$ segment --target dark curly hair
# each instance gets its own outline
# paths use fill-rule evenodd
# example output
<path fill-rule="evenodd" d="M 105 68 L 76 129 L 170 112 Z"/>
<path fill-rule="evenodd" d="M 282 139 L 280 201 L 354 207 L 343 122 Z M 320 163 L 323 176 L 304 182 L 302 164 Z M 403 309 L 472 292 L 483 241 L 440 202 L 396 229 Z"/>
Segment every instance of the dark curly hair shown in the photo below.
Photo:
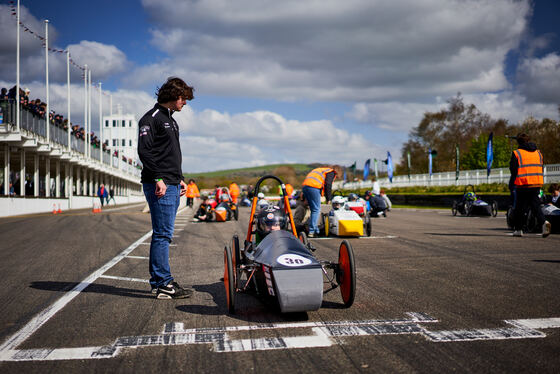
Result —
<path fill-rule="evenodd" d="M 160 104 L 178 100 L 179 96 L 187 100 L 191 100 L 194 98 L 193 91 L 194 93 L 194 88 L 188 85 L 181 79 L 177 77 L 169 77 L 165 83 L 160 87 L 156 90 L 157 102 Z"/>

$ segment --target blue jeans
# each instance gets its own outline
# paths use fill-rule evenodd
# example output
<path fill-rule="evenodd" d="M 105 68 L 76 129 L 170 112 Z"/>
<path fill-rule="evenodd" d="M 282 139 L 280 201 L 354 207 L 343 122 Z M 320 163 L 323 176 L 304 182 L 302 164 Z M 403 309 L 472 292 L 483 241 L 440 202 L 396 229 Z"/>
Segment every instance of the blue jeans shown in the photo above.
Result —
<path fill-rule="evenodd" d="M 308 186 L 303 186 L 302 191 L 308 203 L 310 209 L 309 230 L 310 233 L 319 233 L 318 222 L 319 222 L 321 201 L 321 191 L 320 189 Z"/>
<path fill-rule="evenodd" d="M 153 232 L 150 249 L 149 270 L 151 276 L 150 283 L 153 288 L 164 286 L 173 281 L 169 264 L 169 245 L 172 241 L 175 219 L 180 200 L 180 185 L 167 185 L 167 189 L 165 195 L 159 198 L 155 195 L 156 183 L 143 183 L 143 190 L 150 209 Z"/>

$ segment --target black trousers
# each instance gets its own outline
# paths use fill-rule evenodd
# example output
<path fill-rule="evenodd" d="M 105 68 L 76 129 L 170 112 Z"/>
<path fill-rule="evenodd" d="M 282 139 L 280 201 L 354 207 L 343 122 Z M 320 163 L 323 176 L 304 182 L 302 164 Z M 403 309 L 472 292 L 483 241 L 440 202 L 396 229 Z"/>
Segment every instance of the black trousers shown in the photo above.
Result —
<path fill-rule="evenodd" d="M 516 198 L 514 214 L 514 230 L 522 230 L 524 224 L 523 220 L 528 208 L 530 209 L 537 221 L 537 227 L 541 227 L 545 221 L 545 218 L 540 207 L 541 204 L 539 198 L 540 188 L 522 188 L 516 187 Z"/>

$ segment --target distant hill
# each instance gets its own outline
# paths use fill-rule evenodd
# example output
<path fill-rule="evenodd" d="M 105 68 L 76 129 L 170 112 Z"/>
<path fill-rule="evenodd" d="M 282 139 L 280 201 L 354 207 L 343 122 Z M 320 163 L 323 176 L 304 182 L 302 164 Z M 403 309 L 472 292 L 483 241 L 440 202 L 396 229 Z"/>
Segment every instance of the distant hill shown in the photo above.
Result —
<path fill-rule="evenodd" d="M 202 173 L 184 173 L 185 180 L 194 179 L 199 188 L 212 188 L 216 185 L 223 186 L 227 186 L 232 180 L 239 184 L 250 184 L 254 185 L 260 177 L 269 174 L 279 177 L 283 182 L 292 184 L 295 188 L 299 188 L 308 172 L 317 167 L 321 166 L 321 164 L 274 164 L 254 167 L 235 169 L 224 170 Z"/>

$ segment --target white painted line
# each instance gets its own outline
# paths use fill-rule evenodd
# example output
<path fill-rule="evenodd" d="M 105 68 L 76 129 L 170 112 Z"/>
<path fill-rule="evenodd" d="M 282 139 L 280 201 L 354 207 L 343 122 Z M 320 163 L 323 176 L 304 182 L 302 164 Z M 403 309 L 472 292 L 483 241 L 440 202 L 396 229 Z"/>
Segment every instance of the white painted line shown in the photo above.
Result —
<path fill-rule="evenodd" d="M 148 259 L 149 261 L 149 257 L 143 256 L 137 256 L 129 255 L 125 257 L 127 258 L 142 259 Z"/>
<path fill-rule="evenodd" d="M 110 279 L 128 281 L 145 283 L 149 283 L 149 280 L 145 279 L 134 278 L 128 277 L 123 277 L 106 275 L 102 275 L 98 278 Z"/>
<path fill-rule="evenodd" d="M 506 322 L 518 327 L 522 327 L 532 329 L 541 329 L 556 328 L 560 328 L 560 318 L 543 318 L 539 319 L 528 319 L 510 320 L 506 320 Z"/>
<path fill-rule="evenodd" d="M 389 235 L 385 235 L 387 236 L 376 236 L 362 237 L 358 237 L 358 239 L 390 239 L 397 238 L 397 236 Z"/>
<path fill-rule="evenodd" d="M 140 243 L 140 245 L 151 245 L 151 243 Z M 169 246 L 177 246 L 177 244 L 169 244 Z"/>
<path fill-rule="evenodd" d="M 104 208 L 103 207 L 102 212 L 110 212 L 123 210 L 133 208 L 139 206 L 145 206 L 146 203 L 140 203 L 138 204 L 130 205 L 125 207 L 115 208 Z"/>
<path fill-rule="evenodd" d="M 119 262 L 136 248 L 149 237 L 153 234 L 151 230 L 115 257 L 85 279 L 71 290 L 65 294 L 53 304 L 42 311 L 37 315 L 21 329 L 6 340 L 0 347 L 0 354 L 5 351 L 12 350 L 22 343 L 36 331 L 53 316 L 77 296 L 87 287 L 96 280 L 104 273 Z"/>

